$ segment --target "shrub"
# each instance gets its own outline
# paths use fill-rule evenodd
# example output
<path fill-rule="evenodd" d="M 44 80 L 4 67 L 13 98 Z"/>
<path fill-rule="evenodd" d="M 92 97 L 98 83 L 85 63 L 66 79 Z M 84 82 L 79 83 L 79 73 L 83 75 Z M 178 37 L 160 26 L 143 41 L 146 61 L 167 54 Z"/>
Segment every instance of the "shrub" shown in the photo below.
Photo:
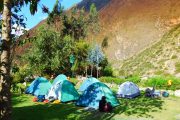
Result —
<path fill-rule="evenodd" d="M 24 93 L 24 92 L 27 87 L 28 86 L 25 86 L 21 83 L 13 83 L 11 89 L 12 92 L 21 94 Z"/>
<path fill-rule="evenodd" d="M 144 83 L 145 86 L 151 87 L 155 86 L 156 89 L 164 89 L 173 90 L 180 89 L 180 79 L 172 76 L 165 76 L 167 77 L 163 76 L 157 76 L 150 78 L 146 81 Z M 168 80 L 172 80 L 172 85 L 170 86 L 168 86 Z"/>
<path fill-rule="evenodd" d="M 155 75 L 160 75 L 164 73 L 164 71 L 160 70 L 156 71 L 155 70 Z"/>
<path fill-rule="evenodd" d="M 112 77 L 113 76 L 121 76 L 119 74 L 119 70 L 117 69 L 113 69 Z"/>
<path fill-rule="evenodd" d="M 12 75 L 13 81 L 13 83 L 20 83 L 24 82 L 24 78 L 28 76 L 33 74 L 32 71 L 33 70 L 28 69 L 27 66 L 23 66 L 25 67 L 21 67 L 19 70 L 19 71 Z"/>
<path fill-rule="evenodd" d="M 161 76 L 157 76 L 155 77 L 150 78 L 146 81 L 148 82 L 145 82 L 146 87 L 147 86 L 152 86 L 150 87 L 156 86 L 157 87 L 161 87 L 167 84 L 167 81 Z"/>
<path fill-rule="evenodd" d="M 125 80 L 130 81 L 137 84 L 138 83 L 142 80 L 141 79 L 138 75 L 134 75 L 130 76 Z"/>
<path fill-rule="evenodd" d="M 113 75 L 113 71 L 111 66 L 109 65 L 107 65 L 102 72 L 103 72 L 103 76 L 112 76 Z"/>
<path fill-rule="evenodd" d="M 174 55 L 170 58 L 172 59 L 176 59 L 177 57 L 177 55 Z"/>
<path fill-rule="evenodd" d="M 121 76 L 126 75 L 126 72 L 124 70 L 120 70 L 119 72 L 119 76 L 120 74 Z"/>
<path fill-rule="evenodd" d="M 120 84 L 126 81 L 124 80 L 126 79 L 112 77 L 103 77 L 99 78 L 101 82 L 107 83 L 111 83 Z"/>
<path fill-rule="evenodd" d="M 179 73 L 180 71 L 180 62 L 177 62 L 175 65 L 176 69 L 176 73 Z"/>

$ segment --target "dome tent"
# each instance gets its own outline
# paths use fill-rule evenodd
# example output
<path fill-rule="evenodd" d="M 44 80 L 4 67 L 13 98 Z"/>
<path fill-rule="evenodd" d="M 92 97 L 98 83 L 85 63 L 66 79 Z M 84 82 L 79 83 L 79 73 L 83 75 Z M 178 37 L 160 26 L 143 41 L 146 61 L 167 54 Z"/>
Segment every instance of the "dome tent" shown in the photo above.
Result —
<path fill-rule="evenodd" d="M 131 98 L 133 98 L 140 95 L 140 91 L 137 85 L 132 82 L 127 81 L 127 82 L 122 83 L 119 87 L 117 94 L 118 97 Z"/>
<path fill-rule="evenodd" d="M 46 78 L 42 77 L 37 77 L 30 85 L 25 91 L 26 94 L 31 94 L 36 96 L 41 95 L 46 95 L 50 89 L 52 85 L 51 84 Z"/>
<path fill-rule="evenodd" d="M 52 84 L 53 85 L 58 81 L 67 80 L 67 76 L 63 74 L 61 74 L 57 76 L 54 80 Z"/>
<path fill-rule="evenodd" d="M 93 77 L 91 77 L 87 79 L 83 82 L 78 91 L 83 92 L 84 90 L 88 88 L 88 86 L 89 86 L 94 83 L 96 82 L 100 82 L 100 81 Z"/>
<path fill-rule="evenodd" d="M 113 93 L 108 86 L 100 82 L 96 82 L 92 84 L 83 92 L 83 93 L 80 97 L 76 104 L 76 105 L 80 106 L 89 107 L 93 108 L 98 109 L 99 105 L 99 101 L 101 100 L 102 96 L 105 96 L 106 97 L 106 101 L 109 102 L 111 102 L 111 105 L 114 107 L 120 104 L 119 103 L 119 102 L 116 97 Z"/>
<path fill-rule="evenodd" d="M 49 92 L 46 96 L 47 99 L 49 99 L 53 97 L 53 99 L 57 99 L 61 101 L 61 102 L 65 102 L 77 100 L 79 98 L 79 94 L 78 93 L 71 82 L 70 82 L 66 79 L 64 80 L 60 79 L 58 80 L 57 80 L 53 82 L 53 86 L 51 88 Z"/>

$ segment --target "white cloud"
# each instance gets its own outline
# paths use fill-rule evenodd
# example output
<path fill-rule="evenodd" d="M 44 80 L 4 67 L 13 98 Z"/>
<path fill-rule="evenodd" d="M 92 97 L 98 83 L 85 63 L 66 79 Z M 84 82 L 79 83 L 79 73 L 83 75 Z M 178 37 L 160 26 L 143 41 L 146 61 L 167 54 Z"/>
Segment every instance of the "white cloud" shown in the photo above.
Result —
<path fill-rule="evenodd" d="M 46 16 L 40 16 L 39 19 L 42 20 L 46 19 L 48 17 Z"/>
<path fill-rule="evenodd" d="M 18 26 L 16 23 L 15 25 L 14 23 L 13 28 L 16 28 L 11 30 L 13 31 L 11 33 L 16 35 L 19 36 L 24 34 L 24 31 L 28 31 L 29 29 L 30 28 L 25 28 L 21 26 Z"/>

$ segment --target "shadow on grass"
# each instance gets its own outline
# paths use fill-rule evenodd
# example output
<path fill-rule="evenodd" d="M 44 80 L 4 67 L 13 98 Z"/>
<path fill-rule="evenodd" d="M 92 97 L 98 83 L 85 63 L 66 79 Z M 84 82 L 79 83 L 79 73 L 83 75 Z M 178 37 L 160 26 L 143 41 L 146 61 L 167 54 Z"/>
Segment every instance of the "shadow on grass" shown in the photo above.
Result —
<path fill-rule="evenodd" d="M 135 115 L 139 117 L 148 117 L 152 118 L 154 117 L 148 114 L 150 112 L 156 112 L 160 110 L 162 110 L 162 108 L 164 101 L 161 100 L 161 98 L 150 98 L 144 97 L 144 94 L 134 99 L 120 99 L 121 103 L 121 105 L 115 108 L 114 112 L 115 114 L 119 114 L 123 113 L 128 116 L 133 115 Z"/>
<path fill-rule="evenodd" d="M 26 101 L 26 104 L 28 100 L 28 103 L 32 101 L 33 96 L 29 95 L 22 94 L 14 93 L 12 95 L 12 102 L 13 106 L 14 106 L 18 104 L 25 103 Z"/>
<path fill-rule="evenodd" d="M 150 112 L 155 112 L 162 109 L 163 101 L 160 99 L 156 99 L 146 98 L 142 96 L 140 96 L 134 99 L 120 99 L 120 106 L 116 107 L 112 113 L 102 113 L 98 111 L 92 111 L 84 110 L 84 108 L 75 106 L 74 103 L 51 104 L 36 104 L 29 106 L 23 106 L 23 105 L 19 107 L 13 107 L 13 120 L 40 120 L 38 119 L 45 120 L 93 120 L 91 119 L 98 120 L 109 120 L 113 117 L 118 114 L 124 114 L 128 116 L 132 115 L 134 116 L 145 117 L 149 117 L 153 118 L 154 117 L 148 114 Z M 21 101 L 24 99 L 22 95 L 22 99 L 13 99 L 13 105 L 20 102 L 24 102 L 26 101 Z M 16 97 L 18 96 L 13 96 Z"/>

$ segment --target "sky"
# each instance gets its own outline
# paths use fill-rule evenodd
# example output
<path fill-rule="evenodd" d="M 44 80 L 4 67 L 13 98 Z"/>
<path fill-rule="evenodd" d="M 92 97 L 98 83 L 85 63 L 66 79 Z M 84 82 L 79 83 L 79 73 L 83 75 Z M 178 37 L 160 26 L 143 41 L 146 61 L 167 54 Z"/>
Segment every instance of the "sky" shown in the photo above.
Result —
<path fill-rule="evenodd" d="M 26 24 L 26 28 L 29 29 L 33 28 L 36 25 L 41 21 L 46 18 L 47 18 L 47 14 L 42 13 L 42 8 L 41 10 L 42 4 L 48 7 L 51 12 L 52 10 L 54 5 L 56 1 L 57 0 L 41 0 L 38 6 L 38 10 L 36 14 L 32 16 L 29 11 L 29 5 L 25 6 L 27 5 L 24 6 L 19 14 L 24 15 L 27 19 Z M 67 9 L 71 7 L 81 1 L 82 0 L 60 0 L 62 7 L 63 5 L 65 9 Z"/>

